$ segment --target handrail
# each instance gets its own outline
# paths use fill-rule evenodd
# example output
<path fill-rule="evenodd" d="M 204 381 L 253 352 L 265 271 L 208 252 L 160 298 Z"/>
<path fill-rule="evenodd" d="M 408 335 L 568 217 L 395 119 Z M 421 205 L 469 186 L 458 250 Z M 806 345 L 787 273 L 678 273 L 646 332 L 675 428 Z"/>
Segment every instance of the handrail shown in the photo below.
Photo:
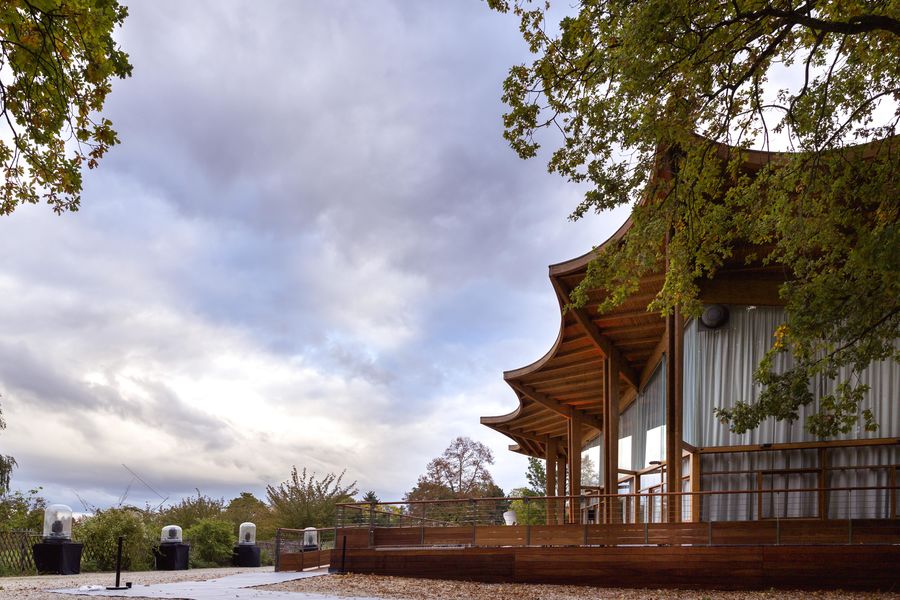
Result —
<path fill-rule="evenodd" d="M 848 491 L 885 490 L 900 490 L 900 485 L 886 486 L 856 486 L 765 489 L 717 490 L 647 492 L 631 492 L 615 494 L 593 494 L 542 496 L 520 496 L 472 498 L 458 498 L 442 500 L 417 500 L 368 503 L 337 503 L 338 507 L 347 507 L 362 508 L 373 505 L 396 505 L 447 504 L 498 501 L 512 501 L 521 500 L 526 502 L 548 500 L 641 497 L 714 495 L 770 493 L 800 493 Z"/>

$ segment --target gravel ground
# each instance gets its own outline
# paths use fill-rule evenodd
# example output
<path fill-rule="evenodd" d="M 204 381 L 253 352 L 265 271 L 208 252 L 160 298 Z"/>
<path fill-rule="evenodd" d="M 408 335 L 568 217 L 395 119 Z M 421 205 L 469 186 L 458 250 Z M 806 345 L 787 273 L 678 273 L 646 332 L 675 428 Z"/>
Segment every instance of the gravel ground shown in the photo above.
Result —
<path fill-rule="evenodd" d="M 655 590 L 637 590 L 551 585 L 494 584 L 347 574 L 322 576 L 267 586 L 261 588 L 281 591 L 312 592 L 347 597 L 374 596 L 380 598 L 414 600 L 590 600 L 613 598 L 629 600 L 669 599 L 680 600 L 752 600 L 798 598 L 813 598 L 823 600 L 854 599 L 900 599 L 900 594 L 887 594 L 836 592 L 778 591 L 750 592 Z"/>
<path fill-rule="evenodd" d="M 79 598 L 77 596 L 69 596 L 52 593 L 46 590 L 77 587 L 96 584 L 110 586 L 115 584 L 115 573 L 87 573 L 78 575 L 58 576 L 5 577 L 0 579 L 0 597 L 4 600 L 63 600 Z M 151 571 L 122 573 L 122 582 L 130 581 L 137 584 L 167 583 L 185 581 L 202 581 L 246 572 L 273 571 L 272 567 L 260 568 L 228 568 L 194 569 L 183 571 Z"/>

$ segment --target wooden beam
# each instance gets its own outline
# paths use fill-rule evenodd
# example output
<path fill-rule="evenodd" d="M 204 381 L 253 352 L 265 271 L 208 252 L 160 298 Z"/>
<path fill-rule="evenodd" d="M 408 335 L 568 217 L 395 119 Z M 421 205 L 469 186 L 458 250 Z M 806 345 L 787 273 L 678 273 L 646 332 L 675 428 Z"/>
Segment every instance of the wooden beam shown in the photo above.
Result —
<path fill-rule="evenodd" d="M 619 378 L 619 364 L 616 357 L 608 357 L 606 364 L 606 372 L 604 418 L 604 490 L 606 494 L 618 494 L 618 474 L 619 470 L 618 445 L 620 391 Z M 617 522 L 618 518 L 617 504 L 608 500 L 606 504 L 606 523 Z"/>
<path fill-rule="evenodd" d="M 602 334 L 591 318 L 583 308 L 574 308 L 571 312 L 587 334 L 601 352 L 607 357 L 615 355 L 619 361 L 621 374 L 629 384 L 637 389 L 639 381 L 636 375 L 630 367 L 624 360 L 619 350 L 608 337 Z M 557 278 L 551 277 L 552 284 L 564 302 L 568 302 L 570 290 Z"/>
<path fill-rule="evenodd" d="M 557 462 L 557 496 L 562 497 L 566 496 L 566 461 L 558 459 Z M 563 525 L 565 522 L 565 500 L 561 499 L 557 508 L 556 516 L 558 524 Z"/>
<path fill-rule="evenodd" d="M 494 426 L 494 428 L 505 434 L 543 445 L 547 442 L 547 436 L 542 436 L 538 434 L 531 432 L 522 431 L 501 425 Z"/>
<path fill-rule="evenodd" d="M 666 369 L 665 420 L 666 424 L 665 437 L 666 463 L 665 476 L 666 492 L 672 493 L 681 491 L 681 481 L 679 476 L 681 460 L 681 454 L 676 423 L 676 373 L 677 369 L 676 350 L 676 317 L 673 313 L 666 317 Z M 667 522 L 678 522 L 678 503 L 669 500 L 666 504 Z M 666 499 L 671 500 L 675 496 L 670 496 Z"/>
<path fill-rule="evenodd" d="M 569 496 L 580 496 L 581 490 L 581 454 L 582 428 L 580 419 L 574 418 L 568 421 L 569 430 L 568 437 L 568 455 L 569 485 Z M 580 501 L 576 498 L 569 498 L 569 523 L 580 523 Z"/>
<path fill-rule="evenodd" d="M 599 430 L 602 430 L 603 424 L 599 419 L 572 407 L 561 403 L 554 399 L 536 390 L 529 385 L 513 381 L 508 381 L 509 385 L 521 393 L 552 411 L 556 412 L 570 420 L 577 418 L 581 420 L 586 424 Z"/>
<path fill-rule="evenodd" d="M 667 341 L 664 334 L 645 363 L 640 376 L 640 385 L 637 387 L 640 392 L 649 381 L 660 361 L 662 357 L 665 353 Z"/>
<path fill-rule="evenodd" d="M 702 507 L 701 503 L 702 499 L 699 493 L 701 489 L 701 456 L 696 453 L 690 453 L 690 487 L 692 494 L 690 503 L 691 509 L 691 521 L 700 523 L 702 515 L 701 511 Z"/>
<path fill-rule="evenodd" d="M 546 448 L 546 453 L 545 457 L 546 463 L 545 473 L 546 477 L 544 494 L 547 496 L 553 496 L 556 490 L 556 475 L 558 455 L 558 446 L 555 439 L 549 439 Z M 556 517 L 556 501 L 551 499 L 546 502 L 546 524 L 551 525 L 555 523 Z"/>

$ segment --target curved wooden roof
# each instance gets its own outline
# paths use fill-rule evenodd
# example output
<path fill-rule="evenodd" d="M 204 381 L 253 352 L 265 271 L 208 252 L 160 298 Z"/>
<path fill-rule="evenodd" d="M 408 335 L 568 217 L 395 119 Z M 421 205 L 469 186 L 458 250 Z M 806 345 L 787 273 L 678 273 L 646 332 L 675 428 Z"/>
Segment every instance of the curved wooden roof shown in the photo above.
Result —
<path fill-rule="evenodd" d="M 628 406 L 648 379 L 663 353 L 665 345 L 665 321 L 659 312 L 648 312 L 647 306 L 660 290 L 664 280 L 663 269 L 642 279 L 638 290 L 619 306 L 602 314 L 596 311 L 606 292 L 592 289 L 585 307 L 565 311 L 570 292 L 585 277 L 588 263 L 607 246 L 623 238 L 633 225 L 630 217 L 608 240 L 584 255 L 549 266 L 549 276 L 560 304 L 561 316 L 560 332 L 554 344 L 544 356 L 529 365 L 504 373 L 504 379 L 515 392 L 519 402 L 518 408 L 506 415 L 482 417 L 481 423 L 510 437 L 515 443 L 510 450 L 544 458 L 547 441 L 558 438 L 560 451 L 565 453 L 568 420 L 573 415 L 593 429 L 585 434 L 588 439 L 602 429 L 604 398 L 604 359 L 615 353 L 620 367 L 620 411 Z M 776 290 L 783 280 L 783 273 L 771 267 L 748 267 L 743 262 L 744 251 L 736 249 L 732 263 L 720 269 L 715 280 L 701 282 L 701 295 L 708 302 L 768 304 L 781 304 Z M 752 173 L 773 161 L 779 160 L 779 153 L 742 150 L 746 172 Z M 716 150 L 723 157 L 734 149 L 722 144 L 715 144 Z"/>
<path fill-rule="evenodd" d="M 646 311 L 647 304 L 659 292 L 663 279 L 661 274 L 644 278 L 638 292 L 617 308 L 600 315 L 595 309 L 604 295 L 592 291 L 586 307 L 564 311 L 570 292 L 584 277 L 591 258 L 606 245 L 620 239 L 631 226 L 630 218 L 608 241 L 588 254 L 549 267 L 550 278 L 557 295 L 561 313 L 560 331 L 554 344 L 544 356 L 529 365 L 504 373 L 504 380 L 512 387 L 519 400 L 519 408 L 506 415 L 481 418 L 481 423 L 512 438 L 517 444 L 510 449 L 534 456 L 544 456 L 547 440 L 558 437 L 564 449 L 569 417 L 575 415 L 595 431 L 587 435 L 592 438 L 603 426 L 604 358 L 612 353 L 619 354 L 622 373 L 623 405 L 627 405 L 635 396 L 641 381 L 641 374 L 661 346 L 665 331 L 665 323 L 660 314 Z"/>

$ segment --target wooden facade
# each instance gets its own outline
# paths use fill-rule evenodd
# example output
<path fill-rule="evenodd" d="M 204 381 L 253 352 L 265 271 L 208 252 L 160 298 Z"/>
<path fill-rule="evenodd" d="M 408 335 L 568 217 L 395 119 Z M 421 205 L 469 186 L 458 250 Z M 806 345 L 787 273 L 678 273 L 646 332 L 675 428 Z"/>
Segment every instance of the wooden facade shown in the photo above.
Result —
<path fill-rule="evenodd" d="M 621 242 L 632 226 L 629 218 L 610 239 L 587 254 L 549 267 L 549 278 L 560 305 L 560 329 L 556 341 L 545 355 L 528 366 L 505 372 L 503 377 L 518 398 L 518 408 L 506 415 L 481 417 L 481 423 L 511 438 L 510 450 L 546 460 L 547 469 L 555 472 L 548 480 L 549 494 L 580 496 L 581 490 L 581 450 L 589 440 L 602 436 L 602 481 L 586 493 L 615 494 L 624 489 L 631 492 L 698 492 L 703 488 L 703 456 L 718 453 L 751 453 L 803 447 L 819 448 L 817 464 L 803 466 L 818 475 L 819 518 L 828 518 L 826 491 L 829 485 L 831 448 L 845 448 L 853 444 L 870 447 L 882 445 L 900 447 L 900 424 L 886 422 L 889 438 L 825 441 L 792 446 L 790 438 L 762 444 L 697 447 L 685 441 L 685 364 L 685 318 L 677 312 L 666 316 L 646 309 L 665 281 L 665 266 L 641 279 L 638 289 L 616 308 L 602 313 L 597 309 L 606 296 L 604 289 L 590 290 L 587 303 L 579 308 L 567 307 L 571 291 L 584 279 L 591 260 L 609 246 Z M 775 309 L 784 305 L 778 291 L 786 276 L 782 267 L 747 260 L 747 256 L 765 256 L 766 248 L 738 246 L 712 279 L 698 282 L 701 302 L 708 305 L 739 305 Z M 621 467 L 619 452 L 620 418 L 649 385 L 662 364 L 664 372 L 665 459 L 629 468 Z M 778 158 L 775 154 L 748 151 L 744 171 L 751 176 L 763 166 Z M 871 466 L 890 469 L 886 483 L 896 484 L 900 452 Z M 698 520 L 701 515 L 677 510 L 675 503 L 668 503 L 665 521 Z M 587 506 L 581 505 L 582 517 L 575 518 L 579 507 L 568 505 L 567 522 L 585 521 Z M 615 522 L 615 513 L 594 517 L 594 522 Z M 560 522 L 556 512 L 548 511 L 547 524 Z M 768 480 L 777 479 L 777 470 L 767 470 Z M 801 477 L 798 469 L 784 468 L 784 472 Z M 898 421 L 896 410 L 890 420 Z M 896 388 L 888 393 L 896 398 Z M 721 154 L 730 149 L 720 146 Z"/>

